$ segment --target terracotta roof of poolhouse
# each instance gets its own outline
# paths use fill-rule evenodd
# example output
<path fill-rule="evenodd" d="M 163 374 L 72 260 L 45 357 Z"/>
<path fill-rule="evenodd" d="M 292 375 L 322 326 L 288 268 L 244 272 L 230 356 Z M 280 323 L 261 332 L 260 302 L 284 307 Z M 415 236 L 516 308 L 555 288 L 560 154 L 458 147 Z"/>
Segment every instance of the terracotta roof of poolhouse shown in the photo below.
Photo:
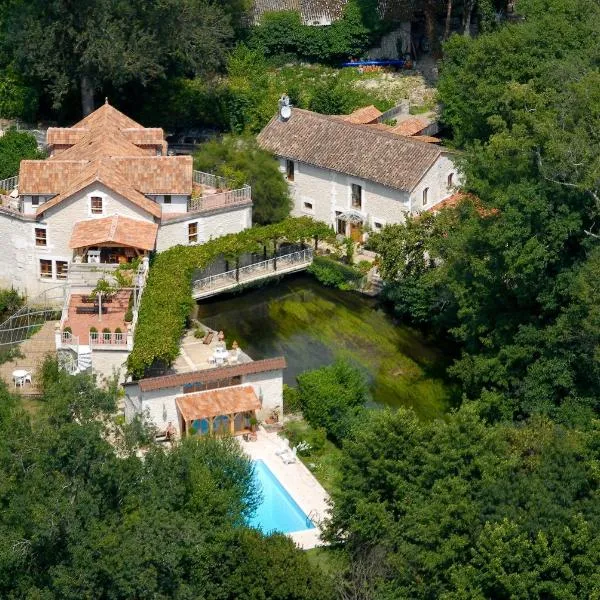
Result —
<path fill-rule="evenodd" d="M 213 416 L 235 414 L 260 409 L 261 403 L 251 385 L 245 385 L 211 390 L 188 394 L 176 398 L 176 404 L 183 419 L 187 422 Z"/>
<path fill-rule="evenodd" d="M 276 357 L 262 360 L 253 361 L 245 363 L 195 371 L 187 373 L 168 375 L 143 379 L 138 382 L 140 390 L 144 392 L 176 387 L 180 387 L 187 384 L 215 382 L 237 376 L 241 376 L 265 372 L 280 370 L 286 368 L 286 361 L 284 357 Z"/>
<path fill-rule="evenodd" d="M 349 123 L 339 116 L 330 116 L 295 108 L 287 122 L 274 117 L 258 136 L 259 145 L 276 155 L 346 174 L 404 191 L 411 191 L 443 152 L 439 146 L 416 141 L 372 126 Z"/>

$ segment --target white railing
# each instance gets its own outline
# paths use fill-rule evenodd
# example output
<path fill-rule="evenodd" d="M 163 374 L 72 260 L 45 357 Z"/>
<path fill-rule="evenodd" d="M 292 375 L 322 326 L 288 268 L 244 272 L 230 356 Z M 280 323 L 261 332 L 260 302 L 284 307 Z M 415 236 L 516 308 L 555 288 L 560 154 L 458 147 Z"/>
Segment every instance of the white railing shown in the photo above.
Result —
<path fill-rule="evenodd" d="M 308 248 L 303 250 L 272 258 L 249 265 L 218 274 L 210 276 L 194 281 L 193 290 L 196 294 L 208 289 L 224 287 L 234 284 L 240 284 L 280 271 L 284 271 L 292 267 L 307 264 L 312 261 L 313 253 L 312 249 Z"/>
<path fill-rule="evenodd" d="M 116 346 L 127 347 L 127 334 L 123 332 L 90 332 L 89 337 L 89 343 L 90 347 L 99 346 L 107 346 L 114 347 Z"/>
<path fill-rule="evenodd" d="M 193 198 L 188 201 L 188 212 L 193 212 L 216 209 L 246 203 L 251 201 L 251 187 L 247 185 L 239 189 Z"/>
<path fill-rule="evenodd" d="M 61 331 L 61 346 L 68 346 L 79 347 L 79 336 L 74 336 L 71 332 L 65 331 Z"/>
<path fill-rule="evenodd" d="M 194 170 L 193 173 L 193 182 L 199 185 L 210 187 L 216 189 L 227 189 L 230 187 L 226 178 L 212 174 Z"/>
<path fill-rule="evenodd" d="M 14 189 L 18 187 L 19 180 L 19 176 L 17 175 L 0 181 L 0 190 L 4 190 L 10 192 L 14 190 Z"/>

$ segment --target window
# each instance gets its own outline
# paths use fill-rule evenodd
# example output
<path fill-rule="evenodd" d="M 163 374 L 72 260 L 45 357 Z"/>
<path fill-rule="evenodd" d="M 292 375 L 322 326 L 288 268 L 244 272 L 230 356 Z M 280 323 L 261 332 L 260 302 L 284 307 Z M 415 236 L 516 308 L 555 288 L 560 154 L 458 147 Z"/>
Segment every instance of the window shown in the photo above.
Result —
<path fill-rule="evenodd" d="M 313 204 L 309 202 L 304 202 L 304 209 L 307 210 L 312 211 L 313 209 Z"/>
<path fill-rule="evenodd" d="M 48 278 L 48 279 L 52 278 L 52 260 L 40 259 L 40 277 L 43 278 Z"/>
<path fill-rule="evenodd" d="M 374 229 L 379 230 L 381 230 L 383 228 L 383 224 L 380 222 L 373 222 L 373 225 Z"/>
<path fill-rule="evenodd" d="M 295 166 L 294 161 L 290 160 L 286 160 L 286 176 L 287 180 L 292 182 L 294 181 L 295 171 Z"/>
<path fill-rule="evenodd" d="M 47 246 L 47 240 L 46 229 L 44 228 L 35 228 L 35 242 L 36 246 L 40 247 L 44 247 Z"/>
<path fill-rule="evenodd" d="M 425 188 L 422 193 L 422 204 L 425 205 L 427 204 L 428 200 L 428 189 L 430 188 Z"/>
<path fill-rule="evenodd" d="M 447 187 L 449 188 L 453 186 L 453 173 L 450 173 L 447 178 Z"/>
<path fill-rule="evenodd" d="M 351 189 L 352 207 L 357 208 L 361 208 L 362 204 L 362 187 L 356 184 L 352 184 Z"/>
<path fill-rule="evenodd" d="M 67 279 L 68 271 L 68 262 L 64 261 L 56 261 L 56 275 L 57 279 Z"/>
<path fill-rule="evenodd" d="M 90 202 L 91 214 L 103 214 L 103 199 L 100 197 L 91 197 Z"/>
<path fill-rule="evenodd" d="M 192 223 L 188 224 L 188 242 L 191 243 L 196 243 L 198 240 L 198 224 L 196 223 Z"/>
<path fill-rule="evenodd" d="M 158 147 L 156 149 L 156 156 L 162 156 L 162 148 Z"/>
<path fill-rule="evenodd" d="M 31 202 L 32 204 L 32 206 L 38 206 L 40 202 L 40 197 L 38 196 L 32 196 Z"/>
<path fill-rule="evenodd" d="M 171 204 L 171 195 L 164 195 L 163 203 L 166 204 Z"/>

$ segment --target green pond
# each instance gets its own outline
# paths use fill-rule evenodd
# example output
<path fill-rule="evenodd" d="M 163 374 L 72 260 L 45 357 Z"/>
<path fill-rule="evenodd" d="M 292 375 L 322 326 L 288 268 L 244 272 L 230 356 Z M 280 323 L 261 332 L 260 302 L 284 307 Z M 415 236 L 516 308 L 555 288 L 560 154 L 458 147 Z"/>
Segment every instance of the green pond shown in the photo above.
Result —
<path fill-rule="evenodd" d="M 228 345 L 237 340 L 241 348 L 254 359 L 284 355 L 288 365 L 284 373 L 284 382 L 293 386 L 298 373 L 330 364 L 339 356 L 346 357 L 364 369 L 369 381 L 373 402 L 380 405 L 413 407 L 422 418 L 432 418 L 446 411 L 451 401 L 451 389 L 443 379 L 444 366 L 442 350 L 427 343 L 418 332 L 394 322 L 392 318 L 375 300 L 353 292 L 344 292 L 322 286 L 308 275 L 296 275 L 276 281 L 259 288 L 249 289 L 235 295 L 223 295 L 198 303 L 198 319 L 211 328 L 224 331 Z"/>

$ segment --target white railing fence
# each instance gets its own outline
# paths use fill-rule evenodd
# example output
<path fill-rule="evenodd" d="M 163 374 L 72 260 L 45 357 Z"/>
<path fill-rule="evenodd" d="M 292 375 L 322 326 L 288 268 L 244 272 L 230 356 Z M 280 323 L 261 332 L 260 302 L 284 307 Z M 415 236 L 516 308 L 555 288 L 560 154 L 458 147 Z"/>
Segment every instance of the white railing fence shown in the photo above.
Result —
<path fill-rule="evenodd" d="M 193 173 L 193 182 L 199 185 L 210 187 L 216 189 L 220 189 L 224 190 L 230 187 L 226 178 L 212 174 L 194 170 Z"/>
<path fill-rule="evenodd" d="M 307 248 L 302 250 L 285 255 L 275 257 L 246 266 L 213 275 L 194 281 L 193 288 L 194 292 L 200 292 L 207 289 L 227 286 L 234 282 L 239 283 L 258 278 L 263 275 L 283 270 L 297 264 L 307 264 L 312 261 L 313 253 L 313 249 Z"/>
<path fill-rule="evenodd" d="M 188 203 L 188 212 L 192 212 L 205 210 L 209 210 L 246 203 L 251 200 L 251 190 L 250 186 L 246 185 L 239 189 L 198 197 L 191 197 Z"/>
<path fill-rule="evenodd" d="M 17 175 L 0 181 L 0 190 L 4 190 L 10 192 L 17 188 L 19 183 L 19 176 Z"/>
<path fill-rule="evenodd" d="M 90 332 L 89 337 L 89 344 L 91 347 L 96 346 L 127 346 L 127 333 L 123 332 Z"/>

